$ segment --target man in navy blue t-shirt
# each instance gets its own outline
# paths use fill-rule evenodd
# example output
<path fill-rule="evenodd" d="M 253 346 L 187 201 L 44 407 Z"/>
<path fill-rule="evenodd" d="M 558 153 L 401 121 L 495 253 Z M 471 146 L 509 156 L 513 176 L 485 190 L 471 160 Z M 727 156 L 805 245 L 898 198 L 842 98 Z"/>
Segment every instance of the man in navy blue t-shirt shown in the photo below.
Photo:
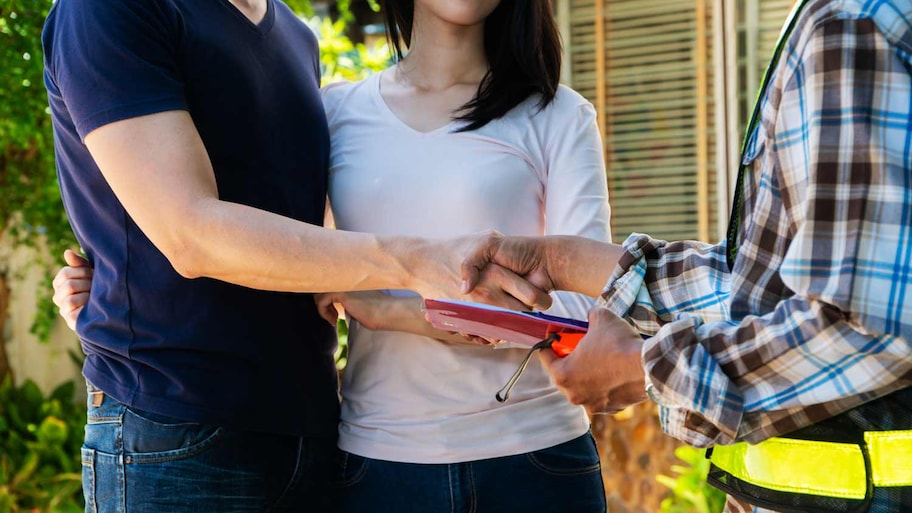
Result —
<path fill-rule="evenodd" d="M 333 330 L 320 320 L 309 292 L 389 288 L 413 289 L 427 296 L 459 296 L 461 257 L 488 239 L 483 236 L 444 241 L 375 236 L 322 229 L 329 148 L 328 131 L 320 99 L 318 47 L 312 32 L 279 0 L 59 0 L 49 13 L 44 34 L 46 81 L 54 128 L 60 187 L 70 221 L 94 271 L 91 299 L 78 317 L 77 330 L 83 343 L 90 408 L 82 457 L 87 511 L 213 511 L 314 510 L 325 494 L 336 433 L 338 408 Z M 515 277 L 492 271 L 490 286 L 473 297 L 516 307 L 508 292 L 529 304 L 546 305 L 548 296 Z"/>

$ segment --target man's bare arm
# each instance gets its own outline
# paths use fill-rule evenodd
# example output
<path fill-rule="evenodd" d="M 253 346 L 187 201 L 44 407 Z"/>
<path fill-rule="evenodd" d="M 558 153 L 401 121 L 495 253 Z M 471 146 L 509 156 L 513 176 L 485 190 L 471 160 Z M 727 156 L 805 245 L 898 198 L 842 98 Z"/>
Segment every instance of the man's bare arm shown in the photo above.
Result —
<path fill-rule="evenodd" d="M 213 169 L 203 144 L 187 111 L 171 111 L 115 122 L 92 131 L 84 140 L 110 187 L 136 223 L 183 277 L 210 277 L 258 289 L 303 292 L 343 291 L 386 288 L 410 289 L 429 296 L 458 297 L 461 280 L 459 267 L 463 257 L 485 237 L 479 236 L 448 240 L 431 240 L 329 230 L 244 205 L 219 200 Z M 526 305 L 546 306 L 550 301 L 547 295 L 502 269 L 486 272 L 483 289 L 474 291 L 470 298 L 516 308 Z"/>

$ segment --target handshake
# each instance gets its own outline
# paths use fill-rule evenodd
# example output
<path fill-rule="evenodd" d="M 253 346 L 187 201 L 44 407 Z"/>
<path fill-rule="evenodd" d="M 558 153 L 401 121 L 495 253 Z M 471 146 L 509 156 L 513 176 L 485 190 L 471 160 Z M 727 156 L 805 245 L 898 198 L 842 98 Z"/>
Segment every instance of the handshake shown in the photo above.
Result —
<path fill-rule="evenodd" d="M 548 292 L 554 290 L 572 291 L 595 297 L 599 296 L 623 253 L 621 246 L 579 237 L 565 236 L 531 237 L 506 237 L 496 233 L 476 237 L 467 246 L 460 268 L 462 283 L 461 292 L 472 300 L 514 309 L 547 309 L 552 304 Z M 645 399 L 645 378 L 641 361 L 642 337 L 623 319 L 604 308 L 596 306 L 589 313 L 589 329 L 574 351 L 564 359 L 549 351 L 539 351 L 539 357 L 556 385 L 572 403 L 584 405 L 590 413 L 614 413 Z"/>

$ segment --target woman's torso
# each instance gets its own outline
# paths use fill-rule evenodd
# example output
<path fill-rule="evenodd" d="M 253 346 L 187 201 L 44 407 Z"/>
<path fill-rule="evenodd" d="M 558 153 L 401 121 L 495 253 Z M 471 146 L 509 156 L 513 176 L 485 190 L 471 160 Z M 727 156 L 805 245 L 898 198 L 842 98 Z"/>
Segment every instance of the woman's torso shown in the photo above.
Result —
<path fill-rule="evenodd" d="M 323 94 L 331 131 L 331 159 L 329 195 L 338 229 L 385 234 L 445 237 L 493 229 L 513 235 L 573 234 L 608 240 L 608 210 L 601 153 L 590 105 L 573 91 L 562 87 L 552 105 L 538 113 L 534 99 L 529 99 L 504 117 L 470 133 L 454 133 L 455 123 L 422 134 L 400 121 L 384 102 L 379 90 L 379 74 L 360 82 L 327 86 Z M 533 359 L 508 403 L 498 403 L 493 395 L 507 381 L 525 354 L 523 350 L 446 343 L 409 333 L 369 330 L 352 321 L 349 334 L 349 357 L 342 385 L 343 404 L 339 446 L 344 450 L 370 458 L 419 463 L 450 463 L 516 454 L 552 446 L 579 436 L 589 428 L 583 409 L 570 405 L 551 383 L 537 359 Z M 553 312 L 584 319 L 591 302 L 582 296 L 560 293 Z"/>

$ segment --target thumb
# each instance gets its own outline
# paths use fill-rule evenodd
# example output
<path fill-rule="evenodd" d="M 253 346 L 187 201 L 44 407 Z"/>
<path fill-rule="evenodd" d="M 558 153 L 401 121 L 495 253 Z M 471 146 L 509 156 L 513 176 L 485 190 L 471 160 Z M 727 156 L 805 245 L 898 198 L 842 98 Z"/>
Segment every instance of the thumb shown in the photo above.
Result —
<path fill-rule="evenodd" d="M 474 247 L 464 259 L 460 266 L 462 281 L 461 293 L 466 294 L 472 292 L 481 279 L 481 272 L 494 257 L 500 244 L 500 234 L 495 231 L 490 231 L 483 236 L 483 240 Z"/>
<path fill-rule="evenodd" d="M 537 352 L 543 366 L 548 373 L 552 373 L 552 367 L 560 358 L 549 348 L 545 348 Z"/>
<path fill-rule="evenodd" d="M 68 249 L 64 253 L 64 259 L 67 265 L 71 267 L 89 267 L 91 266 L 88 260 L 75 252 L 75 251 Z"/>
<path fill-rule="evenodd" d="M 616 315 L 609 309 L 605 307 L 597 305 L 595 305 L 588 311 L 589 332 L 598 332 L 607 330 L 609 326 L 611 326 L 614 321 L 619 320 L 626 323 Z"/>

